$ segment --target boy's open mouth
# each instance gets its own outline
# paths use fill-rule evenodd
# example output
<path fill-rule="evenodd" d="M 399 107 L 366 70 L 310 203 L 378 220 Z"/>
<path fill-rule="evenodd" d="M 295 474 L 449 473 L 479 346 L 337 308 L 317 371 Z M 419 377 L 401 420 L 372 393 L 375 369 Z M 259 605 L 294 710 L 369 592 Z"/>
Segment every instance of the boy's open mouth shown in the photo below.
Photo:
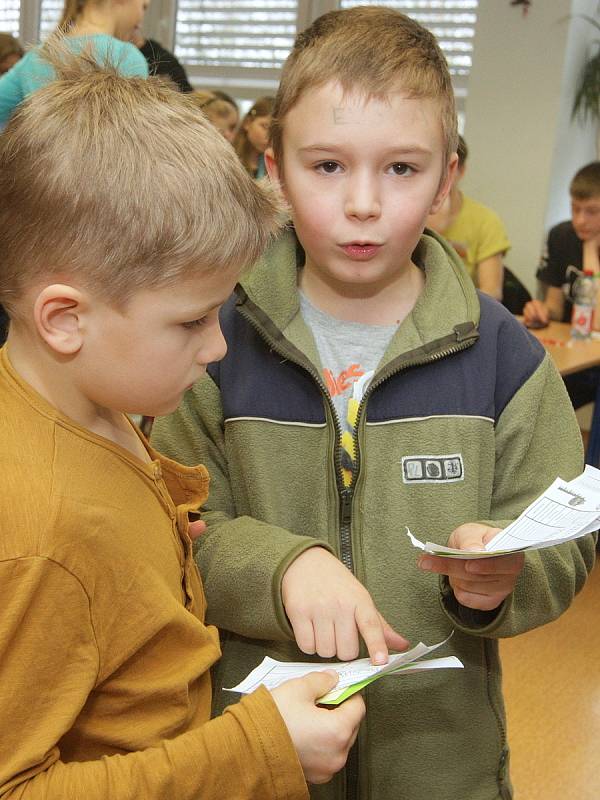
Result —
<path fill-rule="evenodd" d="M 340 245 L 341 249 L 346 253 L 346 255 L 355 260 L 368 260 L 374 257 L 382 246 L 379 244 L 367 242 L 352 242 Z"/>

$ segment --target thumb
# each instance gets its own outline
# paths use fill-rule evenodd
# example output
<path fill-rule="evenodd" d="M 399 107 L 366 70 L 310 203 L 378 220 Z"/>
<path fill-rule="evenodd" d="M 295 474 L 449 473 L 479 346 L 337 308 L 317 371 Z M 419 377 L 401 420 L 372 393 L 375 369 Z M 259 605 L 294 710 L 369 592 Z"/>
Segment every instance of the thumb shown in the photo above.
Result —
<path fill-rule="evenodd" d="M 301 687 L 301 694 L 308 700 L 315 701 L 326 694 L 335 687 L 339 679 L 338 673 L 333 670 L 325 670 L 309 673 L 300 679 Z"/>
<path fill-rule="evenodd" d="M 481 551 L 484 549 L 485 535 L 488 531 L 493 530 L 491 527 L 475 523 L 467 523 L 456 528 L 449 538 L 448 546 L 467 551 Z"/>
<path fill-rule="evenodd" d="M 201 520 L 195 520 L 197 521 L 190 522 L 188 526 L 188 531 L 189 537 L 194 540 L 200 537 L 206 530 L 207 526 L 205 522 Z"/>

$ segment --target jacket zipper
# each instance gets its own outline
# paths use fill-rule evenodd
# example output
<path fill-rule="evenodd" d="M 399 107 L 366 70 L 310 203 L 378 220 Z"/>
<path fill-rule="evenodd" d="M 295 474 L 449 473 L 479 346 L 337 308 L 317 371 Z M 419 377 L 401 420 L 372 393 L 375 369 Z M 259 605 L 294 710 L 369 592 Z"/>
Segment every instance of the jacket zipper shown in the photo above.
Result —
<path fill-rule="evenodd" d="M 504 800 L 510 800 L 511 794 L 506 783 L 508 764 L 507 736 L 505 727 L 502 718 L 495 706 L 489 693 L 492 676 L 487 648 L 489 647 L 486 642 L 484 645 L 485 651 L 488 699 L 496 720 L 500 734 L 501 742 L 501 751 L 498 766 L 497 778 L 501 798 Z"/>

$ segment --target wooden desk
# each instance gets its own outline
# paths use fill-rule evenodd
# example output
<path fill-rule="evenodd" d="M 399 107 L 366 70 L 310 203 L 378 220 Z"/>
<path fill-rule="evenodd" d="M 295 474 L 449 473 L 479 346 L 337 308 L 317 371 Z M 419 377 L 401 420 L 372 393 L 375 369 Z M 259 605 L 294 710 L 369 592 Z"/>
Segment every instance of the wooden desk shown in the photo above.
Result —
<path fill-rule="evenodd" d="M 572 339 L 570 333 L 570 324 L 559 322 L 550 322 L 546 328 L 538 329 L 529 329 L 532 334 L 542 343 L 551 356 L 562 376 L 574 373 L 591 367 L 600 365 L 600 339 L 580 340 Z"/>
<path fill-rule="evenodd" d="M 538 329 L 530 329 L 531 333 L 543 344 L 555 363 L 560 373 L 563 377 L 583 370 L 587 368 L 600 365 L 600 339 L 593 338 L 586 340 L 571 339 L 569 323 L 550 322 L 546 328 Z M 599 384 L 594 407 L 589 438 L 584 462 L 600 468 L 600 386 Z"/>

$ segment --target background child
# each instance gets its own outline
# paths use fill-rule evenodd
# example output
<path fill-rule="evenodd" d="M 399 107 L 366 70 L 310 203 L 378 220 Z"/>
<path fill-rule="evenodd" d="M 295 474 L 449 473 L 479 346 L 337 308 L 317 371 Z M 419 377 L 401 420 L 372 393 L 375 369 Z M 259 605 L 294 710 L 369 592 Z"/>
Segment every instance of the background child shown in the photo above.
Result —
<path fill-rule="evenodd" d="M 148 68 L 145 58 L 135 46 L 129 41 L 136 27 L 140 25 L 149 0 L 66 0 L 65 6 L 58 30 L 65 34 L 65 44 L 75 52 L 89 46 L 100 61 L 109 58 L 122 74 L 132 76 L 148 76 Z M 52 71 L 40 53 L 40 48 L 35 48 L 27 53 L 10 72 L 0 78 L 0 126 L 4 125 L 15 109 L 29 94 L 42 86 L 52 78 Z"/>
<path fill-rule="evenodd" d="M 465 173 L 468 150 L 465 140 L 459 135 L 457 150 L 458 164 L 451 188 L 440 209 L 428 218 L 427 226 L 444 236 L 458 252 L 474 282 L 482 291 L 498 300 L 502 300 L 502 292 L 504 268 L 503 259 L 510 245 L 504 225 L 496 213 L 482 204 L 465 195 L 458 187 Z"/>
<path fill-rule="evenodd" d="M 228 101 L 218 96 L 212 92 L 203 90 L 196 90 L 191 94 L 192 99 L 226 140 L 233 144 L 238 123 L 238 116 L 236 108 Z"/>
<path fill-rule="evenodd" d="M 14 66 L 23 56 L 23 50 L 19 40 L 10 33 L 0 32 L 0 74 L 4 74 Z"/>
<path fill-rule="evenodd" d="M 146 60 L 148 65 L 149 74 L 169 77 L 182 92 L 192 92 L 193 88 L 189 82 L 186 72 L 182 64 L 172 52 L 163 47 L 160 43 L 153 39 L 145 37 L 139 25 L 134 30 L 130 40 L 138 48 Z"/>
<path fill-rule="evenodd" d="M 191 550 L 188 513 L 207 499 L 208 476 L 203 466 L 188 468 L 156 455 L 122 412 L 161 414 L 175 408 L 185 390 L 226 352 L 217 316 L 247 258 L 257 258 L 275 228 L 279 205 L 247 176 L 234 152 L 183 95 L 154 81 L 122 78 L 111 66 L 101 70 L 92 54 L 78 57 L 67 52 L 51 57 L 57 80 L 28 98 L 0 138 L 0 298 L 12 317 L 9 339 L 0 353 L 0 463 L 4 477 L 0 503 L 0 794 L 4 797 L 182 800 L 205 798 L 307 798 L 305 779 L 321 782 L 342 766 L 365 708 L 360 698 L 333 712 L 315 707 L 315 700 L 336 683 L 335 673 L 320 673 L 282 686 L 271 695 L 262 688 L 214 722 L 208 722 L 211 692 L 209 669 L 220 656 L 217 632 L 204 624 L 205 599 Z"/>
<path fill-rule="evenodd" d="M 243 165 L 251 176 L 259 179 L 265 175 L 264 158 L 264 153 L 267 147 L 269 139 L 269 130 L 274 99 L 270 97 L 264 97 L 258 99 L 244 117 L 234 140 L 234 147 Z"/>
<path fill-rule="evenodd" d="M 572 214 L 571 219 L 554 226 L 549 232 L 537 275 L 544 289 L 545 300 L 533 300 L 526 304 L 523 312 L 526 325 L 546 325 L 550 319 L 569 322 L 571 318 L 573 285 L 580 271 L 586 269 L 596 274 L 600 274 L 600 162 L 596 161 L 581 168 L 572 179 L 570 189 Z M 596 367 L 565 377 L 565 383 L 575 409 L 595 401 L 600 379 L 600 370 Z"/>
<path fill-rule="evenodd" d="M 418 558 L 404 530 L 466 549 L 479 547 L 512 519 L 559 474 L 570 479 L 583 468 L 578 428 L 560 377 L 542 348 L 503 307 L 477 291 L 453 249 L 434 235 L 421 235 L 428 215 L 440 207 L 455 170 L 456 120 L 450 75 L 433 36 L 410 19 L 388 8 L 359 7 L 326 14 L 299 36 L 285 66 L 273 113 L 272 144 L 265 161 L 291 207 L 294 229 L 286 231 L 240 285 L 221 316 L 229 353 L 188 393 L 175 415 L 155 421 L 154 445 L 190 464 L 207 459 L 213 478 L 206 516 L 207 530 L 197 542 L 197 557 L 205 582 L 211 619 L 223 632 L 223 658 L 215 673 L 216 685 L 230 686 L 269 651 L 292 661 L 309 654 L 347 659 L 358 655 L 360 635 L 373 661 L 385 660 L 387 647 L 403 647 L 400 631 L 412 641 L 437 642 L 455 630 L 443 653 L 459 656 L 466 668 L 458 673 L 434 671 L 408 679 L 383 679 L 366 689 L 367 717 L 344 775 L 312 792 L 315 798 L 434 800 L 497 800 L 511 794 L 497 641 L 558 617 L 583 584 L 595 558 L 593 538 L 548 550 L 471 562 Z M 306 537 L 314 537 L 322 546 L 306 550 Z"/>

